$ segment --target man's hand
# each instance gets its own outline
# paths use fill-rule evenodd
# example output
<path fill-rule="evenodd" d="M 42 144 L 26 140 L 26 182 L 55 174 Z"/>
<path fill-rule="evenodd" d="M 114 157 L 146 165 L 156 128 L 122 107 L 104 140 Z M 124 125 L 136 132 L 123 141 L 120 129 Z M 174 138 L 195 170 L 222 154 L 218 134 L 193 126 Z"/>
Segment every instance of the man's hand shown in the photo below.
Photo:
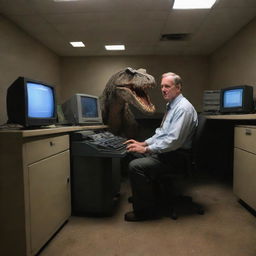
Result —
<path fill-rule="evenodd" d="M 134 152 L 141 153 L 143 153 L 141 154 L 146 153 L 147 149 L 147 143 L 145 142 L 139 142 L 135 140 L 131 139 L 126 141 L 123 143 L 128 145 L 127 146 L 126 148 L 128 152 Z"/>
<path fill-rule="evenodd" d="M 125 141 L 124 144 L 137 144 L 143 146 L 147 146 L 147 143 L 145 142 L 139 142 L 133 139 L 132 139 Z"/>

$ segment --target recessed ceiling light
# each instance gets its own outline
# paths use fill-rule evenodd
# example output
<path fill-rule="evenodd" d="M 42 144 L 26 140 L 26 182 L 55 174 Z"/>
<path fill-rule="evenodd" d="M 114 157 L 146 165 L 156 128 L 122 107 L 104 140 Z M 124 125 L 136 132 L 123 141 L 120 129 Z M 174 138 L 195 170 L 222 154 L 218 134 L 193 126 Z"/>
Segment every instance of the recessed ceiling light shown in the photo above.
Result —
<path fill-rule="evenodd" d="M 217 0 L 175 0 L 173 7 L 173 9 L 209 9 L 213 6 L 216 1 Z"/>
<path fill-rule="evenodd" d="M 123 45 L 105 45 L 105 49 L 108 50 L 125 50 L 125 46 Z"/>
<path fill-rule="evenodd" d="M 74 47 L 85 47 L 84 43 L 80 41 L 76 41 L 78 42 L 70 42 L 70 44 Z"/>

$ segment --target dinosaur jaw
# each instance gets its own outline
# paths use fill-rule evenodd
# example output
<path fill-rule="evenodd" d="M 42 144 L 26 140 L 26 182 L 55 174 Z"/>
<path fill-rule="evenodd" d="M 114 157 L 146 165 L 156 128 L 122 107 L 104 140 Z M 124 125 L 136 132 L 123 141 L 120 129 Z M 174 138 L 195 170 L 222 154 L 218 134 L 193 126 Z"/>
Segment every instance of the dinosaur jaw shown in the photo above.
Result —
<path fill-rule="evenodd" d="M 152 104 L 148 95 L 145 91 L 144 89 L 141 89 L 137 87 L 127 86 L 122 86 L 116 88 L 118 94 L 122 97 L 124 101 L 128 102 L 142 112 L 149 114 L 153 114 L 155 111 L 155 106 Z"/>

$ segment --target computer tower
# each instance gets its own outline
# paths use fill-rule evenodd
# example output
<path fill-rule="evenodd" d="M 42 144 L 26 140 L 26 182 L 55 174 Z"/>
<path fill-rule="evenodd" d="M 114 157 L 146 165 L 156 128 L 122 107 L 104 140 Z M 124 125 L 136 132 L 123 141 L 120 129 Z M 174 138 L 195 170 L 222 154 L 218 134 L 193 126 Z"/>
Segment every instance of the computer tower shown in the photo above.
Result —
<path fill-rule="evenodd" d="M 203 112 L 206 113 L 219 113 L 220 111 L 220 90 L 205 90 L 203 96 Z"/>
<path fill-rule="evenodd" d="M 120 194 L 120 158 L 103 157 L 85 156 L 80 156 L 72 155 L 71 182 L 71 195 L 72 215 L 92 215 L 101 216 L 112 215 Z"/>

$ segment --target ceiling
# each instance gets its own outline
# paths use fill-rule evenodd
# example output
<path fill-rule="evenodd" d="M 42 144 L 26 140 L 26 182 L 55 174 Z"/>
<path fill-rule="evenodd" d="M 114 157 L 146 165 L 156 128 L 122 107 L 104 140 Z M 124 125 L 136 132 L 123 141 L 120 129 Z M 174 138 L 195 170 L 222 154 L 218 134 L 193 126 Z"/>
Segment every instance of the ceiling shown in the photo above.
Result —
<path fill-rule="evenodd" d="M 256 0 L 218 0 L 212 9 L 190 10 L 172 10 L 173 0 L 82 0 L 70 2 L 55 2 L 51 0 L 0 0 L 0 13 L 60 56 L 88 56 L 123 55 L 208 55 L 229 39 L 256 16 Z M 171 33 L 190 33 L 189 37 L 183 40 L 164 41 L 160 40 L 162 34 L 169 34 Z M 103 46 L 107 44 L 125 44 L 127 51 L 106 51 Z M 74 48 L 68 43 L 71 41 L 83 41 L 87 47 L 81 48 Z"/>

